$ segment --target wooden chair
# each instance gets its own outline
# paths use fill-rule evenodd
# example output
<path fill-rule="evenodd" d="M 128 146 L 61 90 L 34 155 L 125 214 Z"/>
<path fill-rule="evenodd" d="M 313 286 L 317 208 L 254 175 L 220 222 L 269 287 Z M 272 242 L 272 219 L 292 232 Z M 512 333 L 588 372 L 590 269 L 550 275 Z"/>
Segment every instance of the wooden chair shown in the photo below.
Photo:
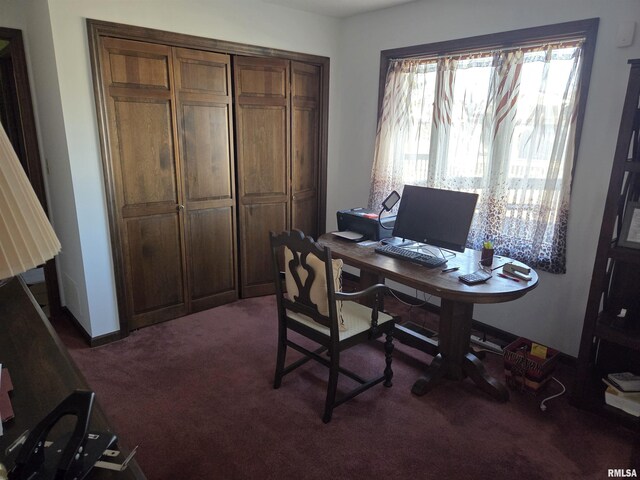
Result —
<path fill-rule="evenodd" d="M 394 318 L 378 310 L 381 297 L 387 287 L 381 284 L 374 285 L 362 291 L 344 294 L 340 289 L 342 260 L 332 260 L 330 249 L 315 243 L 311 237 L 305 237 L 302 232 L 295 230 L 278 234 L 270 233 L 279 322 L 278 331 L 278 346 L 274 385 L 275 389 L 279 388 L 283 377 L 313 358 L 330 369 L 323 421 L 327 423 L 331 420 L 333 409 L 371 387 L 383 381 L 386 387 L 391 387 L 393 373 L 391 367 L 392 359 Z M 387 334 L 384 345 L 386 366 L 381 376 L 368 380 L 340 366 L 340 352 L 362 342 L 378 338 L 383 333 Z M 337 386 L 340 373 L 359 383 L 357 387 L 337 399 Z M 288 338 L 289 329 L 314 341 L 320 347 L 312 351 Z M 304 357 L 285 366 L 287 346 L 303 353 Z M 372 309 L 357 302 L 364 297 L 375 297 Z"/>

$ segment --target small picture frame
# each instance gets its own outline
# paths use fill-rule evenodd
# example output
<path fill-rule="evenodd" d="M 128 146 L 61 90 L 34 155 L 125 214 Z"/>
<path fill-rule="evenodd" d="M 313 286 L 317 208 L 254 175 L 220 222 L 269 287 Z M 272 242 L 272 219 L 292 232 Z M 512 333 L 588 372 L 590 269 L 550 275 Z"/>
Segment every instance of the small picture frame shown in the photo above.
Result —
<path fill-rule="evenodd" d="M 640 202 L 630 202 L 626 205 L 620 237 L 618 240 L 618 246 L 640 249 Z"/>

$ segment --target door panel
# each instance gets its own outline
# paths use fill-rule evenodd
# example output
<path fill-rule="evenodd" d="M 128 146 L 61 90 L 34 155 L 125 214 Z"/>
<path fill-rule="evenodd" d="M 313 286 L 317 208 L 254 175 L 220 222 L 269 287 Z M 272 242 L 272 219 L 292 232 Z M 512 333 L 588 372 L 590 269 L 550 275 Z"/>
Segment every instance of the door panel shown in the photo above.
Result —
<path fill-rule="evenodd" d="M 290 227 L 290 211 L 289 188 L 290 177 L 289 162 L 290 115 L 288 82 L 289 74 L 289 62 L 285 60 L 241 57 L 234 57 L 234 68 L 236 107 L 236 134 L 239 199 L 241 277 L 241 295 L 245 297 L 268 294 L 274 291 L 272 272 L 269 262 L 269 231 L 279 232 Z"/>
<path fill-rule="evenodd" d="M 229 198 L 233 197 L 233 171 L 230 152 L 231 148 L 230 142 L 231 132 L 229 105 L 219 105 L 186 99 L 179 102 L 183 127 L 182 162 L 184 171 L 185 193 L 188 202 L 193 202 L 211 199 Z"/>
<path fill-rule="evenodd" d="M 256 58 L 236 56 L 234 61 L 235 71 L 235 91 L 237 99 L 241 99 L 249 103 L 278 104 L 282 105 L 288 101 L 289 62 L 285 60 L 272 58 Z"/>
<path fill-rule="evenodd" d="M 127 264 L 131 273 L 132 285 L 136 286 L 128 291 L 131 299 L 134 316 L 149 311 L 184 303 L 184 298 L 182 294 L 182 263 L 180 253 L 180 238 L 178 218 L 175 214 L 126 219 L 125 224 L 125 233 L 127 249 Z"/>
<path fill-rule="evenodd" d="M 177 193 L 175 161 L 172 129 L 173 125 L 170 107 L 170 100 L 146 100 L 114 97 L 114 104 L 117 141 L 119 148 L 118 155 L 120 165 L 123 207 L 167 202 L 173 205 L 177 203 Z"/>
<path fill-rule="evenodd" d="M 190 254 L 189 261 L 192 307 L 192 311 L 197 311 L 233 301 L 238 297 L 237 291 L 236 272 L 237 266 L 234 253 L 236 249 L 235 225 L 234 209 L 230 207 L 221 207 L 192 211 L 188 213 L 187 230 L 188 245 Z"/>
<path fill-rule="evenodd" d="M 235 186 L 232 131 L 230 56 L 226 55 L 176 48 L 173 53 L 174 57 L 178 124 L 180 128 L 180 156 L 185 202 L 184 207 L 187 215 L 186 244 L 191 311 L 201 310 L 232 301 L 238 298 L 236 238 Z"/>
<path fill-rule="evenodd" d="M 286 230 L 288 222 L 288 214 L 286 204 L 282 202 L 275 203 L 263 203 L 248 205 L 243 208 L 243 214 L 241 218 L 241 231 L 246 243 L 246 250 L 242 252 L 243 256 L 241 275 L 242 275 L 242 297 L 248 297 L 269 294 L 274 291 L 273 278 L 273 270 L 269 242 L 269 231 L 280 232 Z"/>
<path fill-rule="evenodd" d="M 104 164 L 110 195 L 110 210 L 116 223 L 112 227 L 118 242 L 118 250 L 113 254 L 121 272 L 118 284 L 119 299 L 124 299 L 125 317 L 121 326 L 124 332 L 188 313 L 186 289 L 186 266 L 184 262 L 183 219 L 178 208 L 178 200 L 181 196 L 179 173 L 176 167 L 176 149 L 173 99 L 171 92 L 171 51 L 168 47 L 105 37 L 101 51 L 102 79 L 107 98 L 108 140 L 110 145 L 111 161 Z"/>
<path fill-rule="evenodd" d="M 238 109 L 238 129 L 243 133 L 238 138 L 238 148 L 243 154 L 241 192 L 243 200 L 247 203 L 258 201 L 260 196 L 280 196 L 282 202 L 288 194 L 288 169 L 284 159 L 288 158 L 286 141 L 287 113 L 287 108 L 283 106 L 266 107 L 268 106 L 240 105 Z"/>
<path fill-rule="evenodd" d="M 291 62 L 292 146 L 291 144 L 292 156 L 291 193 L 292 199 L 292 228 L 297 228 L 316 239 L 319 232 L 318 218 L 319 152 L 320 126 L 319 118 L 320 102 L 320 70 L 317 66 L 296 62 Z"/>

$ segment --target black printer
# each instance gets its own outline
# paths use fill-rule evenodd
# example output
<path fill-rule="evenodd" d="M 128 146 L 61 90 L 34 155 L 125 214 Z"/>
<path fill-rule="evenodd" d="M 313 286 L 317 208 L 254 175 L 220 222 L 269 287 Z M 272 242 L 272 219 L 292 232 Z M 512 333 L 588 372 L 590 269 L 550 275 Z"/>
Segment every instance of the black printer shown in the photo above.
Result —
<path fill-rule="evenodd" d="M 337 211 L 337 225 L 339 231 L 349 231 L 359 233 L 363 235 L 362 240 L 373 240 L 377 241 L 392 236 L 392 232 L 396 217 L 395 215 L 389 215 L 381 218 L 381 223 L 387 228 L 383 228 L 378 221 L 379 212 L 364 208 L 355 208 L 351 209 Z"/>

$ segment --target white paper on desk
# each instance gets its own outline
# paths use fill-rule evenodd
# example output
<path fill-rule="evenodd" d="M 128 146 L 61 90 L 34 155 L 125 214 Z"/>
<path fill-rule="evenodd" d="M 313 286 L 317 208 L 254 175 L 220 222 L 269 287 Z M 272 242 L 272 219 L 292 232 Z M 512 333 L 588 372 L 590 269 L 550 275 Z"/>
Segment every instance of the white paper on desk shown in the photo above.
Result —
<path fill-rule="evenodd" d="M 362 240 L 364 236 L 361 234 L 356 232 L 350 231 L 335 231 L 337 232 L 332 232 L 334 236 L 335 235 L 345 239 L 353 241 L 357 241 Z"/>

